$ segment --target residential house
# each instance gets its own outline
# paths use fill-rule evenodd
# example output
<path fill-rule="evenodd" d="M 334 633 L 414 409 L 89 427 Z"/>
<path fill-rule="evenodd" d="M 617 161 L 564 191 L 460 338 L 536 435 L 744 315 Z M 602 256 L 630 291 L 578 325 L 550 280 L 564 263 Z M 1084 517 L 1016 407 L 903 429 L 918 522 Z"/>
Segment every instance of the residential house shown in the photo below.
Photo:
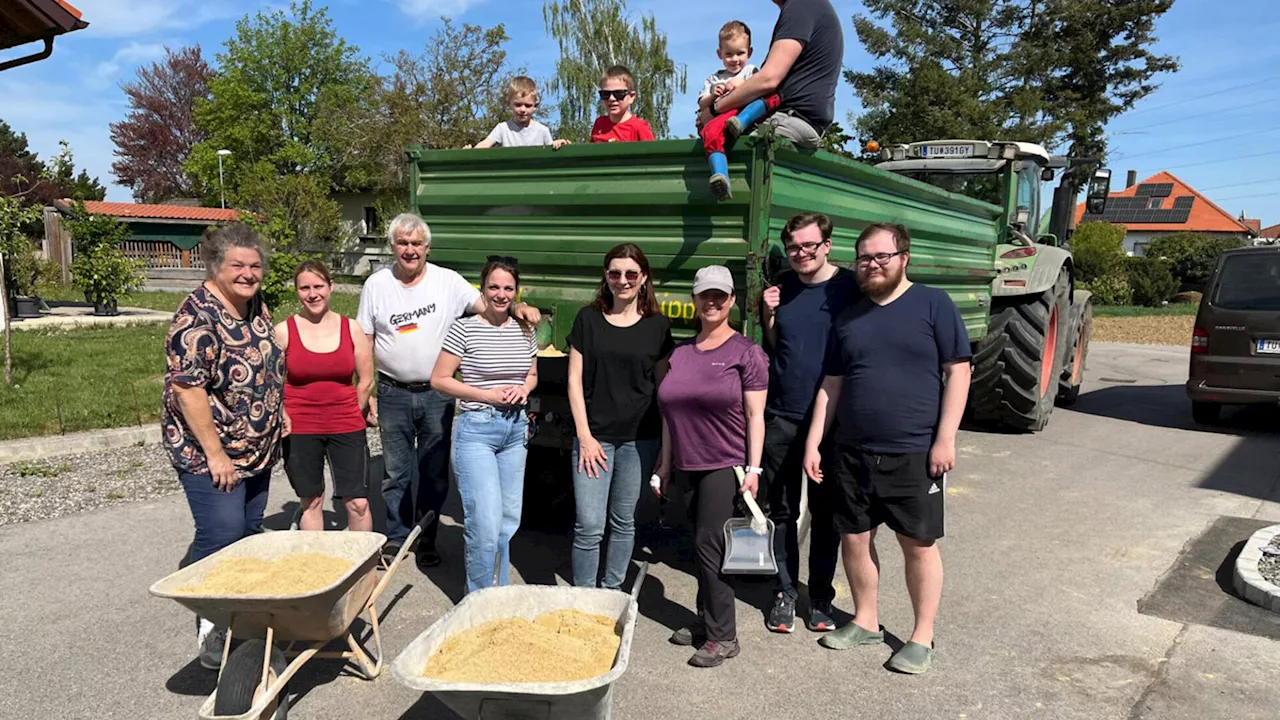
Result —
<path fill-rule="evenodd" d="M 1129 255 L 1142 255 L 1144 246 L 1153 239 L 1179 232 L 1193 232 L 1222 237 L 1235 237 L 1246 243 L 1261 233 L 1260 222 L 1240 219 L 1227 212 L 1196 190 L 1167 171 L 1162 171 L 1139 183 L 1131 170 L 1125 189 L 1109 194 L 1105 211 L 1101 216 L 1088 213 L 1083 202 L 1076 207 L 1075 222 L 1105 221 L 1125 226 L 1127 231 L 1123 247 Z"/>

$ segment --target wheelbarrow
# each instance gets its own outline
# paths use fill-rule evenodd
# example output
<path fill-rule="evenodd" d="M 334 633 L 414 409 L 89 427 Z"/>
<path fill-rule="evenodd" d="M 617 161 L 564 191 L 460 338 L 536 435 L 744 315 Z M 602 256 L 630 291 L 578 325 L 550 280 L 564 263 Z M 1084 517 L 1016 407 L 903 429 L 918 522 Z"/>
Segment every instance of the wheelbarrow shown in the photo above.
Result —
<path fill-rule="evenodd" d="M 397 682 L 412 689 L 432 694 L 463 720 L 606 720 L 611 717 L 613 684 L 627 669 L 638 610 L 638 595 L 647 572 L 646 562 L 641 567 L 630 594 L 615 590 L 556 586 L 510 586 L 486 588 L 472 592 L 404 649 L 391 665 L 392 675 Z M 484 623 L 509 617 L 521 617 L 531 620 L 545 613 L 565 609 L 572 609 L 616 618 L 621 637 L 618 653 L 609 672 L 587 680 L 553 683 L 470 683 L 443 681 L 423 676 L 423 672 L 429 660 L 449 637 Z"/>
<path fill-rule="evenodd" d="M 376 603 L 423 527 L 419 523 L 390 564 L 380 557 L 385 535 L 368 532 L 281 531 L 251 535 L 156 582 L 149 590 L 153 595 L 174 600 L 218 626 L 227 628 L 227 637 L 216 689 L 198 710 L 200 720 L 269 720 L 287 715 L 286 683 L 312 658 L 354 660 L 366 680 L 374 680 L 383 668 L 383 656 Z M 194 595 L 177 593 L 178 588 L 199 583 L 222 560 L 251 557 L 270 560 L 300 553 L 318 553 L 350 560 L 354 565 L 340 578 L 325 588 L 299 595 Z M 374 657 L 361 647 L 349 627 L 361 615 L 367 615 L 374 643 Z M 323 651 L 328 642 L 344 637 L 348 650 Z M 232 652 L 233 637 L 246 639 Z"/>

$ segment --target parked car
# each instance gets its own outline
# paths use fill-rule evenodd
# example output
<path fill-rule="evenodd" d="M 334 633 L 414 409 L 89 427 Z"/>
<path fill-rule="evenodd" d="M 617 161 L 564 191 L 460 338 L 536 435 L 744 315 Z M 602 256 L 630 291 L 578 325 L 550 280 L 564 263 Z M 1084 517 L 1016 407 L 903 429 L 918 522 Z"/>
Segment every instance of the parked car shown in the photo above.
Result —
<path fill-rule="evenodd" d="M 1280 404 L 1280 246 L 1240 248 L 1223 252 L 1208 284 L 1197 315 L 1193 332 L 1187 392 L 1192 402 L 1193 417 L 1198 423 L 1210 424 L 1216 421 L 1225 405 Z"/>

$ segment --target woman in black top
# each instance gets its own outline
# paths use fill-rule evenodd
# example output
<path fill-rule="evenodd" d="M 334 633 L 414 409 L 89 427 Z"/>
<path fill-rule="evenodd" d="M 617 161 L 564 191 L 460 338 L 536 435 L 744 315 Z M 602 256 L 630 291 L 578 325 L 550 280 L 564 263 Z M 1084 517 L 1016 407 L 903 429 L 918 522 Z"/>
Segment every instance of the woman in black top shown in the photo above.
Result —
<path fill-rule="evenodd" d="M 668 322 L 656 301 L 646 257 L 636 245 L 627 242 L 610 250 L 604 257 L 604 275 L 594 304 L 579 311 L 569 336 L 568 392 L 577 434 L 573 456 L 574 487 L 577 506 L 572 561 L 574 586 L 597 587 L 600 574 L 599 550 L 608 517 L 610 539 L 602 587 L 617 589 L 624 580 L 634 545 L 635 510 L 644 481 L 652 472 L 660 448 L 661 422 L 654 399 L 658 368 L 674 347 Z"/>

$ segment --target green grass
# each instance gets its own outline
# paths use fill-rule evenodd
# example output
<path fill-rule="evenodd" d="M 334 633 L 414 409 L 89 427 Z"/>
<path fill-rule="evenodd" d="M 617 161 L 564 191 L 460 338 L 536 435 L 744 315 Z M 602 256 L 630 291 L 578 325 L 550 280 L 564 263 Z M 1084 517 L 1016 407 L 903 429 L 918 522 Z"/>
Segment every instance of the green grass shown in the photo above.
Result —
<path fill-rule="evenodd" d="M 1178 304 L 1170 304 L 1159 308 L 1126 306 L 1106 306 L 1094 305 L 1094 317 L 1141 317 L 1164 316 L 1193 316 L 1197 314 L 1199 306 L 1197 303 L 1182 303 Z"/>
<path fill-rule="evenodd" d="M 166 312 L 174 312 L 189 293 L 178 292 L 140 291 L 119 298 L 120 307 L 135 307 Z M 61 301 L 84 302 L 84 293 L 68 286 L 41 288 L 41 296 L 48 302 Z M 359 296 L 355 294 L 341 293 L 334 292 L 331 297 L 331 306 L 333 310 L 349 317 L 354 318 L 358 308 Z M 278 321 L 298 311 L 298 303 L 296 297 L 292 297 L 278 308 L 272 308 L 272 318 Z"/>
<path fill-rule="evenodd" d="M 12 333 L 13 387 L 0 386 L 0 440 L 124 426 L 155 423 L 159 414 L 164 366 L 163 340 L 168 327 L 158 324 L 67 330 L 32 330 Z M 61 423 L 57 412 L 61 406 Z"/>

